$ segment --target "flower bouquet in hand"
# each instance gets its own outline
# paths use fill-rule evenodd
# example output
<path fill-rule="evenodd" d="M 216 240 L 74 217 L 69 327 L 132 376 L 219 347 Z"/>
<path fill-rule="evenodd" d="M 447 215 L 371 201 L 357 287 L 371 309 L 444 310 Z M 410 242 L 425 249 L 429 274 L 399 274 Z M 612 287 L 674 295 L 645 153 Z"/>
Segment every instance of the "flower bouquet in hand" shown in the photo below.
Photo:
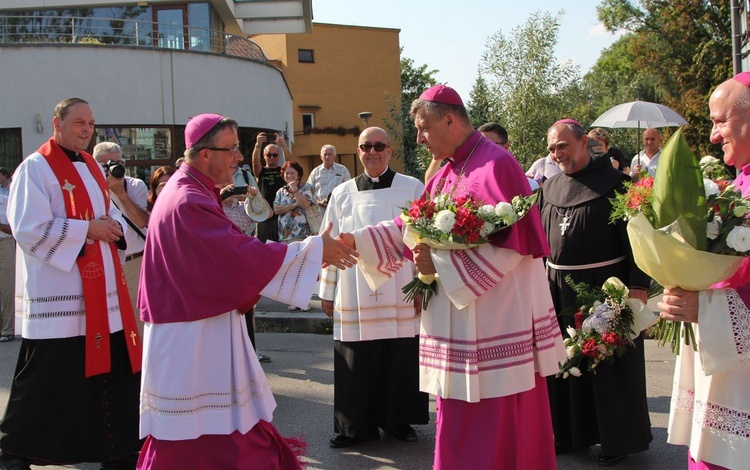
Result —
<path fill-rule="evenodd" d="M 413 245 L 424 243 L 434 249 L 454 250 L 467 249 L 487 243 L 492 235 L 510 226 L 522 218 L 530 209 L 537 200 L 537 192 L 529 196 L 515 196 L 510 203 L 500 202 L 495 205 L 487 205 L 468 196 L 452 197 L 448 194 L 440 194 L 432 198 L 425 194 L 418 199 L 413 200 L 408 208 L 404 208 L 401 217 L 406 227 L 405 238 L 410 238 Z M 405 301 L 413 301 L 421 296 L 422 310 L 426 309 L 429 300 L 437 291 L 436 274 L 425 275 L 421 273 L 401 290 L 406 294 Z"/>
<path fill-rule="evenodd" d="M 699 164 L 679 129 L 663 148 L 651 190 L 640 205 L 628 203 L 636 185 L 630 185 L 627 192 L 614 200 L 612 218 L 629 220 L 628 232 L 636 264 L 659 284 L 666 287 L 680 287 L 690 290 L 701 290 L 731 276 L 738 268 L 750 249 L 750 231 L 746 217 L 750 204 L 729 182 L 714 157 L 704 158 Z M 681 344 L 696 346 L 692 325 L 658 319 L 656 335 L 662 345 L 670 343 L 673 353 L 679 354 Z"/>
<path fill-rule="evenodd" d="M 597 366 L 603 361 L 611 363 L 624 354 L 629 346 L 642 330 L 654 324 L 657 320 L 652 311 L 639 300 L 629 298 L 627 288 L 620 279 L 613 277 L 607 279 L 601 288 L 594 288 L 585 283 L 574 283 L 568 275 L 565 282 L 576 292 L 576 306 L 579 310 L 574 314 L 575 326 L 566 328 L 569 337 L 563 340 L 568 359 L 560 365 L 560 369 L 556 376 L 566 378 L 572 376 L 577 377 L 582 376 L 584 365 L 587 371 L 594 373 Z"/>

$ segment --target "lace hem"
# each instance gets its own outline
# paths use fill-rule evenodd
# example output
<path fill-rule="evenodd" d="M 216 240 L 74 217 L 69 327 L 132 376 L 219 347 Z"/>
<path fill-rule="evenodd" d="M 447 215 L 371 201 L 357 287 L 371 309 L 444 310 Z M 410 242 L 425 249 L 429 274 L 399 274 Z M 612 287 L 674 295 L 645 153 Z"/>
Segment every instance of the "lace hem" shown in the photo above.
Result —
<path fill-rule="evenodd" d="M 750 413 L 734 409 L 716 404 L 695 399 L 695 395 L 693 390 L 685 390 L 681 389 L 677 391 L 675 411 L 692 414 L 693 423 L 698 426 L 724 432 L 730 434 L 744 438 L 750 438 Z"/>

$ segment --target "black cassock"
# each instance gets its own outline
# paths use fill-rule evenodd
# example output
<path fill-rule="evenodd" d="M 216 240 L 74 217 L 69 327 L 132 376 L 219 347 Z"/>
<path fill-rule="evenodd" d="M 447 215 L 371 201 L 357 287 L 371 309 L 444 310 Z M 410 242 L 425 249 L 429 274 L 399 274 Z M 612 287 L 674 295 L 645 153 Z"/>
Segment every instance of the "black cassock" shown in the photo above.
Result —
<path fill-rule="evenodd" d="M 563 337 L 567 337 L 566 327 L 575 324 L 572 316 L 560 314 L 574 305 L 575 295 L 564 279 L 569 274 L 575 282 L 585 282 L 593 286 L 600 286 L 611 276 L 619 277 L 630 288 L 647 288 L 650 279 L 634 264 L 625 222 L 609 223 L 609 215 L 612 209 L 610 200 L 616 193 L 624 190 L 623 183 L 630 178 L 612 167 L 609 159 L 594 159 L 587 167 L 575 174 L 559 174 L 545 181 L 540 202 L 543 223 L 550 243 L 551 253 L 548 261 L 559 266 L 576 266 L 610 261 L 624 256 L 623 260 L 607 266 L 580 270 L 548 269 L 548 280 Z M 548 383 L 556 445 L 563 448 L 581 448 L 600 443 L 603 455 L 621 455 L 647 450 L 652 439 L 647 404 L 643 337 L 635 339 L 635 346 L 613 364 L 600 363 L 595 374 L 586 372 L 579 378 L 548 378 Z"/>

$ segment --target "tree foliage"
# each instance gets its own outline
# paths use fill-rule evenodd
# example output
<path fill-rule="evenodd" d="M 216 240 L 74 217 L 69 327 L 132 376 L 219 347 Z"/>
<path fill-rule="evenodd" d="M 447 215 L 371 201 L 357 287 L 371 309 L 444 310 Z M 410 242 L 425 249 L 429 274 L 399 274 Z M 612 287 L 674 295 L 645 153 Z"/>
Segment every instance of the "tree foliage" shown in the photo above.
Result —
<path fill-rule="evenodd" d="M 718 152 L 718 147 L 711 146 L 708 141 L 711 126 L 708 116 L 707 102 L 713 88 L 732 74 L 731 53 L 730 3 L 725 0 L 643 0 L 636 2 L 625 0 L 603 0 L 597 8 L 599 20 L 611 31 L 624 30 L 631 32 L 621 50 L 632 57 L 632 63 L 640 84 L 647 84 L 653 91 L 653 100 L 670 107 L 683 116 L 691 124 L 685 130 L 685 135 L 692 148 L 699 154 Z"/>
<path fill-rule="evenodd" d="M 466 105 L 469 116 L 474 127 L 476 128 L 487 122 L 493 122 L 498 120 L 495 100 L 493 100 L 489 86 L 479 70 L 475 82 L 469 96 L 469 100 Z"/>
<path fill-rule="evenodd" d="M 389 109 L 390 118 L 386 121 L 386 126 L 391 138 L 392 145 L 396 150 L 393 154 L 402 156 L 404 163 L 404 172 L 419 179 L 423 179 L 424 173 L 431 159 L 429 153 L 421 146 L 416 143 L 416 130 L 409 112 L 412 102 L 419 97 L 421 93 L 431 86 L 437 84 L 434 75 L 439 71 L 429 70 L 427 65 L 416 66 L 411 58 L 401 57 L 401 96 L 396 98 L 390 96 L 386 97 Z"/>
<path fill-rule="evenodd" d="M 571 62 L 560 62 L 555 58 L 554 49 L 557 44 L 561 12 L 554 16 L 550 12 L 533 12 L 523 25 L 513 29 L 508 36 L 499 31 L 488 38 L 482 60 L 482 70 L 487 76 L 491 93 L 494 97 L 499 121 L 508 131 L 512 152 L 526 168 L 536 159 L 546 154 L 546 133 L 550 125 L 560 118 L 568 117 L 575 104 L 560 92 L 573 86 L 579 79 L 579 68 Z"/>

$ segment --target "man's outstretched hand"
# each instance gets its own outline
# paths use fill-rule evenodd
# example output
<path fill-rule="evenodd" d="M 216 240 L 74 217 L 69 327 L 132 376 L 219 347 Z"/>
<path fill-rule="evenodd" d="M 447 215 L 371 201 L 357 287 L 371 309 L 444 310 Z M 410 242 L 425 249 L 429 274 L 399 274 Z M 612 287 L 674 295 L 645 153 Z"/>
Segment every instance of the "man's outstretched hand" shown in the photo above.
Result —
<path fill-rule="evenodd" d="M 330 266 L 334 266 L 340 269 L 352 268 L 357 262 L 357 258 L 359 255 L 354 248 L 353 240 L 353 236 L 347 234 L 351 239 L 351 244 L 346 243 L 341 237 L 334 239 L 330 235 L 333 225 L 330 221 L 324 231 L 320 234 L 323 241 L 323 267 Z"/>

